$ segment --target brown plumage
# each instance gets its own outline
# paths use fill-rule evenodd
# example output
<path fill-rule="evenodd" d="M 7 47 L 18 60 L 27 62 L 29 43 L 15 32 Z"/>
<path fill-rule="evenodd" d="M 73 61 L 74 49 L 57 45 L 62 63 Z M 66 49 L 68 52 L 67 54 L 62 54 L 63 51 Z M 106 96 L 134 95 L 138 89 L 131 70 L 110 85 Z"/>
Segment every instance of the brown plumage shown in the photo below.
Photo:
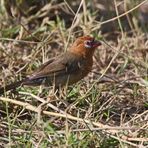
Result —
<path fill-rule="evenodd" d="M 66 85 L 70 85 L 75 83 L 84 78 L 91 70 L 93 63 L 93 55 L 95 50 L 101 43 L 93 38 L 89 36 L 82 36 L 84 37 L 80 37 L 76 40 L 68 51 L 56 57 L 52 58 L 48 61 L 39 67 L 36 72 L 35 72 L 30 76 L 23 80 L 6 86 L 7 87 L 0 88 L 0 94 L 4 93 L 4 92 L 15 88 L 21 85 L 28 85 L 35 86 L 43 84 L 43 85 L 48 86 L 53 85 L 57 88 Z"/>

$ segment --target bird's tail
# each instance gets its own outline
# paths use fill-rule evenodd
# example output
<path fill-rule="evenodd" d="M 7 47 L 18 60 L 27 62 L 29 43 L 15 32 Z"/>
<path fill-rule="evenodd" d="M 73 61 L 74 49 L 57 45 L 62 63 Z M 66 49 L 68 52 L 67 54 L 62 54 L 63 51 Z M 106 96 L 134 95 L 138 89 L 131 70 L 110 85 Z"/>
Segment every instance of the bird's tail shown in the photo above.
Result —
<path fill-rule="evenodd" d="M 22 81 L 18 81 L 5 86 L 6 87 L 1 87 L 0 90 L 0 94 L 4 94 L 5 92 L 10 90 L 15 89 L 20 86 L 21 86 L 24 80 L 20 80 Z"/>

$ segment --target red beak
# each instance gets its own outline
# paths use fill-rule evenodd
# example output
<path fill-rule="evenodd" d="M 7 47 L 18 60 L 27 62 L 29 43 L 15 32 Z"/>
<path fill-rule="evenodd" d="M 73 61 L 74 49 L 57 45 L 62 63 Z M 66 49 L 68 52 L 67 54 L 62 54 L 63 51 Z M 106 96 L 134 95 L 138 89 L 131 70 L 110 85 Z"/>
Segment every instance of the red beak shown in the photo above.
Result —
<path fill-rule="evenodd" d="M 95 48 L 101 45 L 102 45 L 100 41 L 94 40 L 93 43 L 93 47 Z"/>

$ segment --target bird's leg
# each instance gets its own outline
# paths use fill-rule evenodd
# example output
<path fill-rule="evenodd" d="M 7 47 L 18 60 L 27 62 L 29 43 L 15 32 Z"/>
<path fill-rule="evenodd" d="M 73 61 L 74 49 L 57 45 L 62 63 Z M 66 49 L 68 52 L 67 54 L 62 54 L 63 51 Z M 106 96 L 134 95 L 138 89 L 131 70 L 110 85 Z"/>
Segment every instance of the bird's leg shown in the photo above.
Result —
<path fill-rule="evenodd" d="M 48 108 L 47 105 L 49 102 L 54 101 L 56 101 L 54 100 L 58 98 L 56 97 L 57 93 L 59 93 L 59 88 L 54 88 L 53 86 L 53 89 L 49 91 L 48 97 L 47 97 L 45 101 L 40 104 L 37 109 L 38 109 L 37 122 L 39 125 L 40 123 L 40 121 L 42 112 Z"/>
<path fill-rule="evenodd" d="M 60 88 L 60 101 L 64 104 L 66 105 L 64 106 L 69 106 L 69 104 L 66 99 L 67 97 L 67 91 L 68 87 L 62 87 L 64 88 Z"/>
<path fill-rule="evenodd" d="M 49 97 L 51 101 L 51 97 L 54 102 L 55 101 L 58 100 L 67 106 L 70 104 L 65 100 L 65 98 L 67 89 L 67 87 L 65 91 L 65 88 L 64 88 L 60 86 L 56 87 L 54 87 L 54 95 L 52 97 L 50 95 Z M 54 99 L 53 100 L 53 98 L 54 98 Z"/>
<path fill-rule="evenodd" d="M 42 102 L 38 107 L 37 123 L 40 124 L 40 122 L 42 111 L 47 109 L 48 108 L 47 105 L 49 102 L 54 101 L 58 98 L 56 96 L 59 92 L 59 88 L 57 88 L 53 87 L 53 89 L 49 91 L 48 98 L 47 96 L 46 101 Z"/>
<path fill-rule="evenodd" d="M 55 101 L 59 93 L 59 88 L 52 87 L 54 88 L 51 90 L 50 89 L 48 95 L 47 100 L 50 101 Z"/>
<path fill-rule="evenodd" d="M 63 87 L 60 86 L 59 89 L 60 94 L 60 98 L 67 98 L 67 96 L 68 90 L 67 92 L 68 88 L 69 82 L 69 77 L 68 75 L 67 81 L 65 86 Z"/>

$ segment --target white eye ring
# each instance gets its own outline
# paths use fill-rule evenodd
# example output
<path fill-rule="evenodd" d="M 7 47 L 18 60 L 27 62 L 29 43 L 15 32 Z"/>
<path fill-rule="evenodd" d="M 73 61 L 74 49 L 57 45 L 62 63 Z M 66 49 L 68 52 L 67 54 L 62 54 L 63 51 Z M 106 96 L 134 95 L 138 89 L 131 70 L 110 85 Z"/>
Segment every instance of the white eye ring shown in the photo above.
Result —
<path fill-rule="evenodd" d="M 92 42 L 89 40 L 85 41 L 84 44 L 85 48 L 92 48 Z"/>

